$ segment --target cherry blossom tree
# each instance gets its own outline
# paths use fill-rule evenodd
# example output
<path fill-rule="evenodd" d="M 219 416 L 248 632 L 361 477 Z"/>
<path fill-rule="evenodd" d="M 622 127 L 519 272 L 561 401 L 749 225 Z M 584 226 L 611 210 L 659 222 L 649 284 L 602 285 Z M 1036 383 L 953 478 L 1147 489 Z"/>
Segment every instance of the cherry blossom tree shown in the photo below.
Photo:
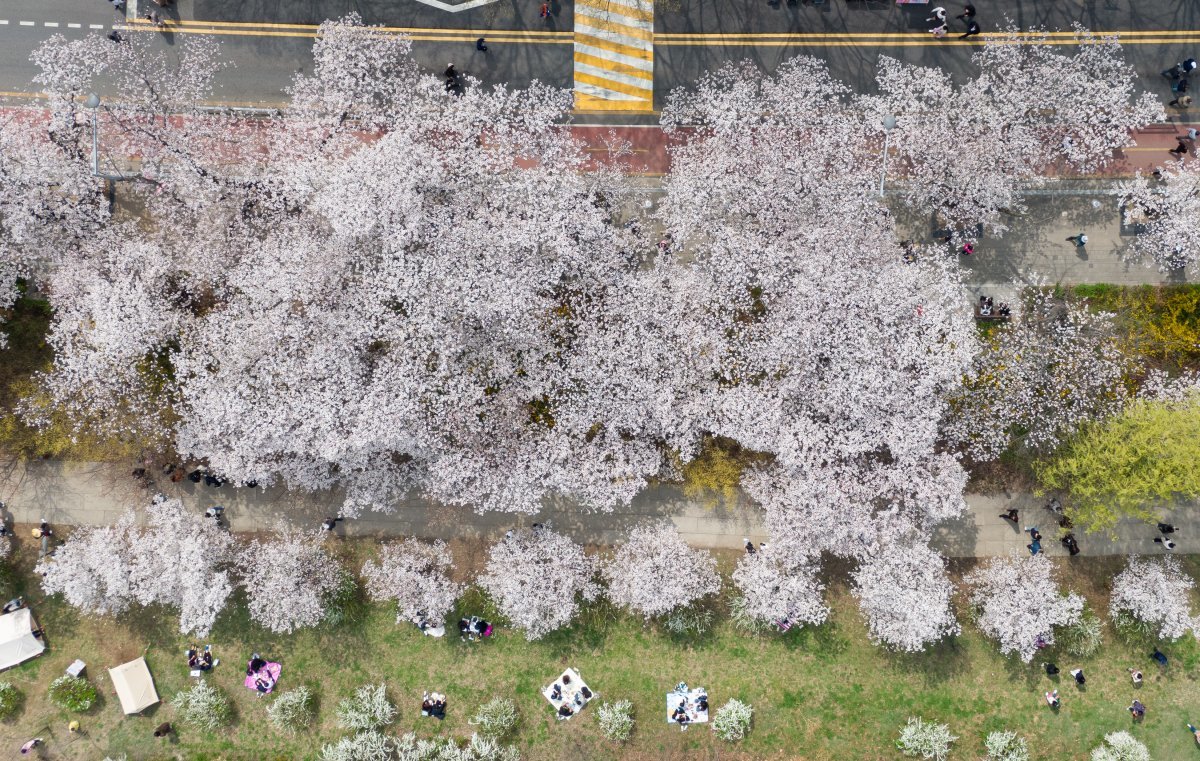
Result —
<path fill-rule="evenodd" d="M 960 393 L 953 398 L 946 426 L 947 435 L 975 460 L 995 459 L 1009 446 L 1018 431 L 1024 432 L 1022 442 L 1035 451 L 1047 452 L 1078 430 L 1083 423 L 1113 415 L 1133 398 L 1126 381 L 1139 368 L 1135 358 L 1122 347 L 1114 326 L 1114 315 L 1091 312 L 1082 304 L 1063 301 L 1044 289 L 1033 289 L 1012 323 L 994 332 L 991 343 L 979 354 Z"/>
<path fill-rule="evenodd" d="M 716 571 L 716 561 L 709 553 L 688 547 L 673 524 L 666 521 L 634 527 L 626 542 L 618 546 L 612 558 L 603 566 L 602 573 L 608 585 L 608 596 L 613 602 L 647 618 L 662 616 L 719 591 L 721 583 Z"/>
<path fill-rule="evenodd" d="M 123 613 L 135 602 L 130 560 L 131 545 L 138 540 L 133 512 L 125 513 L 113 526 L 99 527 L 79 527 L 73 531 L 54 553 L 39 560 L 34 570 L 41 578 L 42 587 L 46 594 L 60 594 L 69 605 L 89 615 L 106 615 Z"/>
<path fill-rule="evenodd" d="M 743 556 L 733 574 L 733 581 L 743 596 L 745 613 L 763 623 L 779 625 L 784 621 L 789 625 L 821 624 L 828 618 L 829 610 L 822 598 L 825 586 L 816 576 L 818 569 L 814 558 L 797 556 L 782 549 L 783 544 L 776 542 L 754 553 Z"/>
<path fill-rule="evenodd" d="M 935 211 L 952 230 L 962 231 L 980 224 L 997 234 L 1005 232 L 1004 213 L 1024 210 L 1022 195 L 1026 188 L 1046 183 L 1051 169 L 1062 166 L 1080 173 L 1092 173 L 1112 163 L 1114 151 L 1133 145 L 1131 130 L 1164 119 L 1163 107 L 1151 93 L 1135 93 L 1137 74 L 1125 60 L 1116 36 L 1097 37 L 1076 24 L 1076 46 L 1065 47 L 1044 32 L 1009 28 L 988 36 L 971 59 L 980 72 L 959 85 L 942 69 L 912 65 L 881 56 L 877 78 L 879 92 L 860 99 L 869 123 L 880 126 L 885 115 L 894 115 L 897 124 L 888 137 L 898 176 L 897 184 L 911 206 Z"/>
<path fill-rule="evenodd" d="M 161 604 L 179 609 L 181 633 L 206 637 L 234 587 L 229 569 L 234 559 L 233 538 L 214 521 L 199 513 L 188 512 L 179 499 L 167 499 L 159 496 L 145 510 L 145 527 L 129 546 L 130 580 L 134 597 L 142 605 Z"/>
<path fill-rule="evenodd" d="M 237 561 L 241 585 L 246 589 L 250 617 L 273 632 L 287 634 L 297 629 L 318 625 L 325 612 L 328 598 L 338 586 L 340 578 L 340 565 L 321 545 L 327 533 L 322 530 L 307 531 L 281 524 L 273 537 L 264 539 L 254 538 L 238 552 Z"/>
<path fill-rule="evenodd" d="M 1194 273 L 1200 254 L 1200 170 L 1193 160 L 1159 168 L 1155 174 L 1147 175 L 1138 170 L 1133 179 L 1118 183 L 1116 193 L 1125 225 L 1136 225 L 1142 228 L 1123 253 L 1129 260 L 1154 262 L 1165 274 L 1185 269 Z"/>
<path fill-rule="evenodd" d="M 552 631 L 569 625 L 578 612 L 579 600 L 592 601 L 598 597 L 600 590 L 594 579 L 597 571 L 596 563 L 581 547 L 562 535 L 543 528 L 515 530 L 491 548 L 485 573 L 478 580 L 479 585 L 494 599 L 504 615 L 531 640 L 539 639 Z"/>
<path fill-rule="evenodd" d="M 965 472 L 955 458 L 938 449 L 946 395 L 959 384 L 977 343 L 955 265 L 933 256 L 904 261 L 890 214 L 878 197 L 876 166 L 868 151 L 873 132 L 820 60 L 798 56 L 766 76 L 750 63 L 732 64 L 702 78 L 696 89 L 671 93 L 662 117 L 669 134 L 687 134 L 672 150 L 672 168 L 658 212 L 675 245 L 691 256 L 686 265 L 663 270 L 657 311 L 673 326 L 671 355 L 678 358 L 669 382 L 678 408 L 675 440 L 685 460 L 694 454 L 704 432 L 733 439 L 749 449 L 773 455 L 775 463 L 744 478 L 746 488 L 766 509 L 773 539 L 812 535 L 813 550 L 859 555 L 885 535 L 902 534 L 961 512 Z"/>
<path fill-rule="evenodd" d="M 1114 620 L 1127 616 L 1143 623 L 1154 630 L 1157 637 L 1166 640 L 1176 640 L 1191 630 L 1195 630 L 1200 620 L 1191 616 L 1190 591 L 1196 584 L 1182 569 L 1178 561 L 1172 557 L 1147 559 L 1132 555 L 1128 560 L 1126 568 L 1114 577 L 1112 594 L 1110 598 L 1110 614 Z"/>
<path fill-rule="evenodd" d="M 917 652 L 946 637 L 958 635 L 962 631 L 955 618 L 952 606 L 954 588 L 946 573 L 946 561 L 926 545 L 910 538 L 906 541 L 885 544 L 876 554 L 863 560 L 853 574 L 853 592 L 859 601 L 872 641 L 899 651 Z"/>
<path fill-rule="evenodd" d="M 1055 638 L 1055 628 L 1072 625 L 1081 619 L 1084 599 L 1074 593 L 1060 594 L 1052 563 L 1044 554 L 1026 557 L 997 557 L 991 559 L 963 578 L 970 591 L 970 599 L 978 614 L 977 624 L 986 635 L 998 641 L 1002 654 L 1015 653 L 1026 663 L 1030 662 L 1039 647 L 1053 645 Z"/>
<path fill-rule="evenodd" d="M 448 574 L 453 567 L 453 560 L 444 543 L 440 541 L 429 544 L 410 538 L 398 543 L 387 544 L 381 548 L 378 560 L 369 560 L 363 564 L 362 573 L 368 593 L 377 601 L 396 600 L 398 604 L 397 622 L 408 621 L 420 616 L 433 621 L 443 621 L 463 589 L 462 585 L 451 581 Z"/>

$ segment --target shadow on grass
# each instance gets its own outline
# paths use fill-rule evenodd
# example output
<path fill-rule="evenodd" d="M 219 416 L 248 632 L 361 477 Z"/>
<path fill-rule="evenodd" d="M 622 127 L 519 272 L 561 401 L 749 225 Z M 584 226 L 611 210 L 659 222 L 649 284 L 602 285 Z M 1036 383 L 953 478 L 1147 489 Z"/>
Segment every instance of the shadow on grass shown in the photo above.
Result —
<path fill-rule="evenodd" d="M 588 603 L 581 606 L 579 612 L 571 626 L 551 632 L 542 639 L 541 643 L 551 655 L 557 658 L 567 658 L 583 651 L 599 651 L 603 649 L 614 624 L 621 620 L 622 615 L 618 608 L 605 598 L 601 597 L 593 603 Z"/>
<path fill-rule="evenodd" d="M 921 677 L 927 685 L 937 685 L 969 673 L 973 665 L 968 650 L 961 645 L 959 638 L 951 637 L 940 641 L 923 651 L 915 653 L 880 651 L 892 666 L 908 674 Z"/>
<path fill-rule="evenodd" d="M 827 621 L 819 626 L 792 627 L 788 632 L 779 635 L 779 641 L 790 650 L 796 650 L 830 658 L 838 656 L 846 652 L 850 645 L 850 639 L 842 633 L 838 624 L 833 621 Z"/>

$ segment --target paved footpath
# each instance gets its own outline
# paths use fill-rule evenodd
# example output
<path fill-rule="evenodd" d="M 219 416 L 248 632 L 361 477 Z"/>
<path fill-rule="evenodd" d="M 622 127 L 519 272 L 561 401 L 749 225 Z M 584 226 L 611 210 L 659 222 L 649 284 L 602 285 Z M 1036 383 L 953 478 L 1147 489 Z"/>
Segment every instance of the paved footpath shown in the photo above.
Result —
<path fill-rule="evenodd" d="M 743 536 L 765 541 L 760 509 L 742 494 L 688 500 L 676 486 L 649 487 L 629 506 L 610 513 L 583 513 L 564 501 L 547 500 L 547 507 L 536 516 L 501 513 L 478 514 L 467 508 L 445 506 L 414 498 L 398 502 L 392 515 L 371 513 L 339 524 L 338 532 L 350 536 L 495 539 L 514 526 L 543 522 L 585 544 L 612 544 L 624 538 L 630 526 L 642 520 L 671 519 L 689 544 L 709 548 L 741 548 Z M 51 460 L 29 463 L 7 462 L 0 477 L 0 498 L 7 504 L 7 517 L 18 524 L 34 524 L 43 519 L 56 526 L 112 524 L 127 508 L 145 506 L 153 492 L 137 484 L 130 474 L 131 466 L 97 463 L 71 463 Z M 1056 540 L 1058 530 L 1052 514 L 1044 508 L 1045 499 L 1021 493 L 997 496 L 969 495 L 967 514 L 936 529 L 933 545 L 950 557 L 987 557 L 1025 551 L 1029 536 L 998 516 L 1012 507 L 1019 509 L 1022 525 L 1038 525 L 1044 536 L 1044 548 L 1048 555 L 1066 555 L 1065 549 Z M 317 527 L 324 517 L 335 514 L 341 499 L 336 491 L 307 494 L 290 493 L 281 488 L 210 487 L 185 481 L 174 485 L 164 478 L 157 490 L 180 499 L 197 512 L 214 505 L 224 505 L 231 529 L 239 533 L 267 530 L 286 514 L 291 523 Z M 1155 527 L 1127 521 L 1118 527 L 1116 541 L 1100 535 L 1078 538 L 1084 555 L 1105 555 L 1161 552 Z M 1174 512 L 1168 519 L 1179 526 L 1177 553 L 1200 552 L 1200 512 L 1190 508 Z"/>

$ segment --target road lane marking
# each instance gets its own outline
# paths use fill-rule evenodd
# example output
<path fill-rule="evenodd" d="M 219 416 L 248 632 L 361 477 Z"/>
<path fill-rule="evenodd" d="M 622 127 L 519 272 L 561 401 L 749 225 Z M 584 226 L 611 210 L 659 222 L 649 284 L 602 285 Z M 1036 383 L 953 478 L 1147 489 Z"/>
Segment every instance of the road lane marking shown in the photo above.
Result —
<path fill-rule="evenodd" d="M 21 21 L 20 20 L 19 25 L 24 26 L 35 26 L 35 22 L 31 21 Z"/>
<path fill-rule="evenodd" d="M 94 29 L 101 30 L 105 28 L 104 25 L 93 24 L 89 24 L 89 29 Z"/>
<path fill-rule="evenodd" d="M 59 23 L 57 22 L 44 22 L 44 26 L 47 27 L 59 27 Z"/>
<path fill-rule="evenodd" d="M 77 29 L 81 28 L 81 24 L 77 23 L 68 23 L 67 26 L 69 28 L 73 28 Z"/>

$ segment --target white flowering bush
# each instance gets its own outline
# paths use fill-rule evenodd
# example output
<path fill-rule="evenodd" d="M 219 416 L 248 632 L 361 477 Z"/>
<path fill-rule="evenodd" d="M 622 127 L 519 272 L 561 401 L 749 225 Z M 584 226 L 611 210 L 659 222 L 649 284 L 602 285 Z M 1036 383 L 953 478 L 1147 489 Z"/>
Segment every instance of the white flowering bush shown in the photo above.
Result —
<path fill-rule="evenodd" d="M 252 540 L 238 553 L 237 562 L 241 577 L 240 584 L 246 591 L 249 612 L 251 618 L 273 632 L 287 634 L 301 628 L 316 626 L 324 618 L 328 598 L 337 589 L 340 579 L 340 568 L 337 562 L 322 546 L 326 533 L 322 530 L 306 531 L 280 523 L 273 538 Z"/>
<path fill-rule="evenodd" d="M 365 562 L 362 571 L 368 593 L 375 601 L 397 601 L 397 622 L 409 621 L 419 613 L 431 621 L 443 621 L 463 589 L 462 585 L 451 581 L 447 574 L 453 567 L 453 560 L 444 542 L 438 541 L 428 545 L 410 537 L 402 542 L 384 545 L 380 550 L 378 559 Z"/>
<path fill-rule="evenodd" d="M 647 618 L 668 614 L 720 589 L 720 579 L 716 572 L 716 561 L 710 553 L 688 547 L 672 523 L 664 522 L 634 528 L 626 542 L 618 547 L 614 555 L 602 570 L 608 585 L 608 595 L 613 602 Z"/>
<path fill-rule="evenodd" d="M 391 761 L 394 757 L 395 741 L 376 730 L 366 730 L 344 738 L 335 743 L 323 745 L 321 755 L 322 761 Z"/>
<path fill-rule="evenodd" d="M 1132 555 L 1127 562 L 1126 568 L 1114 577 L 1112 593 L 1110 597 L 1110 615 L 1117 622 L 1124 616 L 1141 623 L 1156 637 L 1166 640 L 1176 640 L 1188 632 L 1196 629 L 1198 621 L 1191 616 L 1190 592 L 1196 583 L 1182 569 L 1178 560 L 1172 556 L 1148 559 Z"/>
<path fill-rule="evenodd" d="M 627 700 L 621 700 L 610 703 L 606 702 L 599 706 L 596 713 L 598 723 L 602 732 L 607 739 L 619 742 L 626 742 L 631 738 L 635 722 L 633 714 L 633 704 Z"/>
<path fill-rule="evenodd" d="M 232 716 L 231 706 L 227 697 L 222 691 L 205 680 L 197 681 L 189 690 L 176 693 L 171 702 L 182 721 L 205 730 L 216 730 L 229 724 Z"/>
<path fill-rule="evenodd" d="M 494 698 L 479 707 L 474 717 L 469 720 L 470 724 L 477 727 L 477 731 L 482 737 L 494 740 L 501 739 L 510 733 L 516 726 L 519 717 L 515 703 L 511 700 L 506 698 Z"/>
<path fill-rule="evenodd" d="M 1085 606 L 1085 610 L 1078 621 L 1062 629 L 1058 636 L 1059 642 L 1068 653 L 1075 656 L 1086 658 L 1095 654 L 1100 648 L 1103 643 L 1102 621 Z"/>
<path fill-rule="evenodd" d="M 579 600 L 592 601 L 599 596 L 599 587 L 594 580 L 597 570 L 594 560 L 585 554 L 582 547 L 562 535 L 543 528 L 531 529 L 518 529 L 491 547 L 485 573 L 478 579 L 478 583 L 495 601 L 500 610 L 516 628 L 523 630 L 528 640 L 536 640 L 555 630 L 569 625 L 578 611 Z"/>
<path fill-rule="evenodd" d="M 335 709 L 339 724 L 342 728 L 357 730 L 375 730 L 390 724 L 396 716 L 397 710 L 386 695 L 386 685 L 381 683 L 376 685 L 366 685 L 357 689 L 353 695 L 340 701 Z"/>
<path fill-rule="evenodd" d="M 277 728 L 293 734 L 300 730 L 308 727 L 312 722 L 315 712 L 314 697 L 308 687 L 302 685 L 278 694 L 267 709 L 267 716 Z"/>
<path fill-rule="evenodd" d="M 902 728 L 896 746 L 905 756 L 944 761 L 948 756 L 951 744 L 958 738 L 950 733 L 948 725 L 929 722 L 917 717 L 911 717 Z"/>
<path fill-rule="evenodd" d="M 473 734 L 467 743 L 460 747 L 457 741 L 451 738 L 437 739 L 421 739 L 410 733 L 399 738 L 395 743 L 396 761 L 519 761 L 520 755 L 516 748 L 500 745 L 497 740 Z"/>
<path fill-rule="evenodd" d="M 1150 761 L 1151 757 L 1147 747 L 1126 731 L 1119 731 L 1106 734 L 1102 744 L 1091 751 L 1091 761 Z"/>
<path fill-rule="evenodd" d="M 985 747 L 990 761 L 1029 761 L 1029 755 L 1026 740 L 1011 731 L 995 731 L 989 733 L 985 739 Z"/>
<path fill-rule="evenodd" d="M 741 741 L 750 731 L 752 720 L 753 710 L 750 705 L 736 699 L 731 699 L 716 710 L 712 720 L 712 730 L 719 739 L 729 742 Z"/>
<path fill-rule="evenodd" d="M 1084 600 L 1074 593 L 1060 594 L 1051 561 L 1044 554 L 1033 556 L 992 558 L 965 577 L 964 581 L 970 590 L 970 599 L 978 614 L 977 624 L 986 635 L 998 641 L 1002 654 L 1015 653 L 1026 663 L 1031 661 L 1039 646 L 1048 646 L 1054 644 L 1056 628 L 1071 626 L 1081 619 Z"/>

